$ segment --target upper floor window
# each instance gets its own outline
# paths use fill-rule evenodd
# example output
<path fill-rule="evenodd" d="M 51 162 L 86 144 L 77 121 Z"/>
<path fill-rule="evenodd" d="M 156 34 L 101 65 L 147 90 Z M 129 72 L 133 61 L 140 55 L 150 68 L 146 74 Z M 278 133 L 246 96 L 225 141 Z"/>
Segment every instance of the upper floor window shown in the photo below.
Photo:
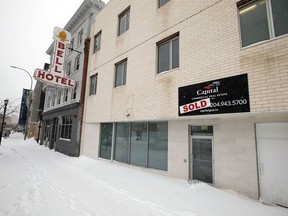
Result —
<path fill-rule="evenodd" d="M 50 106 L 51 101 L 51 97 L 48 96 L 47 101 L 47 105 L 46 103 L 47 106 L 45 107 L 49 108 Z"/>
<path fill-rule="evenodd" d="M 54 91 L 51 99 L 52 101 L 52 107 L 56 106 L 55 105 L 55 101 L 56 97 L 55 98 Z"/>
<path fill-rule="evenodd" d="M 78 54 L 75 59 L 75 71 L 79 70 L 80 66 L 80 54 Z"/>
<path fill-rule="evenodd" d="M 267 40 L 271 38 L 277 37 L 288 33 L 288 0 L 243 0 L 237 3 L 239 11 L 240 26 L 242 46 L 243 47 L 259 42 Z"/>
<path fill-rule="evenodd" d="M 74 44 L 74 37 L 70 42 L 69 48 L 69 52 L 70 54 L 73 50 Z"/>
<path fill-rule="evenodd" d="M 95 35 L 94 38 L 94 42 L 93 53 L 94 53 L 100 50 L 101 42 L 101 36 L 102 32 L 101 31 Z"/>
<path fill-rule="evenodd" d="M 77 45 L 80 45 L 82 43 L 83 39 L 83 28 L 78 34 L 78 40 Z"/>
<path fill-rule="evenodd" d="M 90 91 L 89 95 L 95 95 L 96 93 L 97 88 L 97 84 L 98 74 L 96 74 L 90 77 Z"/>
<path fill-rule="evenodd" d="M 179 67 L 179 33 L 177 33 L 157 43 L 158 49 L 158 73 L 159 73 L 173 69 L 174 69 Z"/>
<path fill-rule="evenodd" d="M 59 90 L 57 93 L 57 104 L 60 104 L 61 102 L 62 91 Z"/>
<path fill-rule="evenodd" d="M 159 8 L 164 5 L 171 0 L 158 0 L 158 6 Z"/>
<path fill-rule="evenodd" d="M 75 100 L 77 96 L 77 82 L 75 86 L 73 90 L 72 88 L 71 95 L 71 100 Z"/>
<path fill-rule="evenodd" d="M 69 101 L 68 100 L 68 97 L 69 89 L 64 89 L 63 100 L 65 102 Z"/>
<path fill-rule="evenodd" d="M 127 59 L 124 60 L 120 62 L 115 65 L 115 87 L 121 86 L 126 84 L 127 67 Z"/>
<path fill-rule="evenodd" d="M 68 77 L 71 73 L 71 62 L 70 60 L 67 64 L 66 73 Z"/>
<path fill-rule="evenodd" d="M 130 6 L 122 12 L 118 17 L 119 18 L 118 31 L 118 36 L 120 35 L 129 29 L 130 17 Z"/>

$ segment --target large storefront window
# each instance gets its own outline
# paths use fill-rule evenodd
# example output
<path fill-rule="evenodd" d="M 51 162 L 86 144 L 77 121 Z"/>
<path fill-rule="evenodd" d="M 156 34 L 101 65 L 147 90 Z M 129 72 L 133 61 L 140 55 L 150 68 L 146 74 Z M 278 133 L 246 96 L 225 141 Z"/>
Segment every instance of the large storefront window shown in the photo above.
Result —
<path fill-rule="evenodd" d="M 113 123 L 104 123 L 102 124 L 101 125 L 101 131 L 100 148 L 100 157 L 103 158 L 107 159 L 111 159 L 112 136 L 113 128 Z"/>
<path fill-rule="evenodd" d="M 131 144 L 131 148 L 130 163 L 135 165 L 146 166 L 147 164 L 148 143 L 147 130 L 147 123 L 132 123 Z"/>
<path fill-rule="evenodd" d="M 105 123 L 101 124 L 101 131 L 100 138 L 101 136 L 100 147 L 100 157 L 107 159 L 112 159 L 111 154 L 114 151 L 114 160 L 130 164 L 152 168 L 163 170 L 167 170 L 168 152 L 168 122 L 155 122 L 151 123 L 145 122 L 137 122 L 133 123 L 123 122 L 114 124 L 115 130 L 115 137 L 114 141 L 112 137 L 113 131 L 113 123 Z M 115 149 L 112 152 L 112 147 Z"/>
<path fill-rule="evenodd" d="M 168 124 L 165 122 L 159 122 L 155 123 L 149 123 L 149 153 L 148 155 L 149 161 L 148 165 L 149 167 L 163 170 L 167 170 L 168 150 Z"/>
<path fill-rule="evenodd" d="M 115 143 L 115 160 L 121 162 L 128 163 L 129 155 L 129 123 L 118 123 L 116 124 Z"/>

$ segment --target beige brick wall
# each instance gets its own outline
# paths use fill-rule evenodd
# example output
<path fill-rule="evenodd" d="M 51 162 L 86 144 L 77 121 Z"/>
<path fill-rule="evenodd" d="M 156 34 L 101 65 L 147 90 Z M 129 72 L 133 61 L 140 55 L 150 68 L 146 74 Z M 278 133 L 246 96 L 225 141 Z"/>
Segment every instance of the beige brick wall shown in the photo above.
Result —
<path fill-rule="evenodd" d="M 288 37 L 284 36 L 246 48 L 241 49 L 236 1 L 227 0 L 217 1 L 208 0 L 186 1 L 173 1 L 158 9 L 155 0 L 139 1 L 135 2 L 131 0 L 119 1 L 112 0 L 97 17 L 97 22 L 93 25 L 91 38 L 102 29 L 101 51 L 90 56 L 89 75 L 98 73 L 98 81 L 97 94 L 87 98 L 86 113 L 86 122 L 142 120 L 169 118 L 177 118 L 178 112 L 178 87 L 244 73 L 248 73 L 251 112 L 279 111 L 288 110 Z M 157 42 L 176 32 L 180 32 L 180 68 L 158 75 L 156 74 L 157 66 Z M 127 83 L 124 87 L 114 88 L 114 68 L 116 62 L 128 57 Z M 130 5 L 130 27 L 128 31 L 117 37 L 118 15 Z"/>

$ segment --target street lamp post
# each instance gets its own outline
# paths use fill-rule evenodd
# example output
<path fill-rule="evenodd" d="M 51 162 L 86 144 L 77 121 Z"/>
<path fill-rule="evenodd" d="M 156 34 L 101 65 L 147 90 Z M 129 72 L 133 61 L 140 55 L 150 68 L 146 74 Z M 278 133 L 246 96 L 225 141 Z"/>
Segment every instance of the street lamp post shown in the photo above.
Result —
<path fill-rule="evenodd" d="M 0 144 L 1 146 L 2 136 L 3 130 L 5 122 L 5 118 L 7 106 L 9 101 L 7 98 L 5 101 L 4 99 L 4 109 L 2 123 L 0 133 Z"/>
<path fill-rule="evenodd" d="M 22 68 L 21 68 L 14 66 L 9 66 L 12 68 L 21 70 L 25 72 L 29 75 L 31 83 L 30 81 L 30 90 L 29 99 L 29 103 L 27 111 L 27 116 L 26 120 L 25 129 L 24 140 L 26 140 L 28 128 L 27 129 L 28 125 L 29 117 L 30 109 L 32 98 L 32 93 L 33 79 L 29 72 Z"/>

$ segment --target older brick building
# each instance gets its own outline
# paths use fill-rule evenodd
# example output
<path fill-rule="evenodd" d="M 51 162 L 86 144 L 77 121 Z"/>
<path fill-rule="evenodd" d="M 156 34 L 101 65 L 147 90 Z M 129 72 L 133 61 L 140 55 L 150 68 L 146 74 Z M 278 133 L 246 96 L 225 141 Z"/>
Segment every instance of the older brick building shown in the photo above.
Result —
<path fill-rule="evenodd" d="M 127 164 L 139 166 L 164 175 L 191 180 L 201 180 L 222 188 L 231 189 L 254 198 L 259 198 L 282 205 L 288 205 L 287 189 L 282 185 L 287 179 L 287 168 L 282 164 L 288 160 L 280 153 L 288 153 L 287 133 L 288 129 L 288 42 L 287 1 L 279 0 L 238 1 L 234 0 L 184 1 L 171 0 L 161 1 L 152 0 L 140 1 L 125 0 L 121 1 L 111 0 L 97 16 L 97 20 L 92 27 L 88 77 L 87 78 L 86 97 L 81 153 L 92 158 L 102 158 Z M 282 201 L 271 198 L 275 194 L 266 185 L 279 178 L 275 183 L 278 195 L 283 197 Z M 273 152 L 269 157 L 266 152 Z"/>

